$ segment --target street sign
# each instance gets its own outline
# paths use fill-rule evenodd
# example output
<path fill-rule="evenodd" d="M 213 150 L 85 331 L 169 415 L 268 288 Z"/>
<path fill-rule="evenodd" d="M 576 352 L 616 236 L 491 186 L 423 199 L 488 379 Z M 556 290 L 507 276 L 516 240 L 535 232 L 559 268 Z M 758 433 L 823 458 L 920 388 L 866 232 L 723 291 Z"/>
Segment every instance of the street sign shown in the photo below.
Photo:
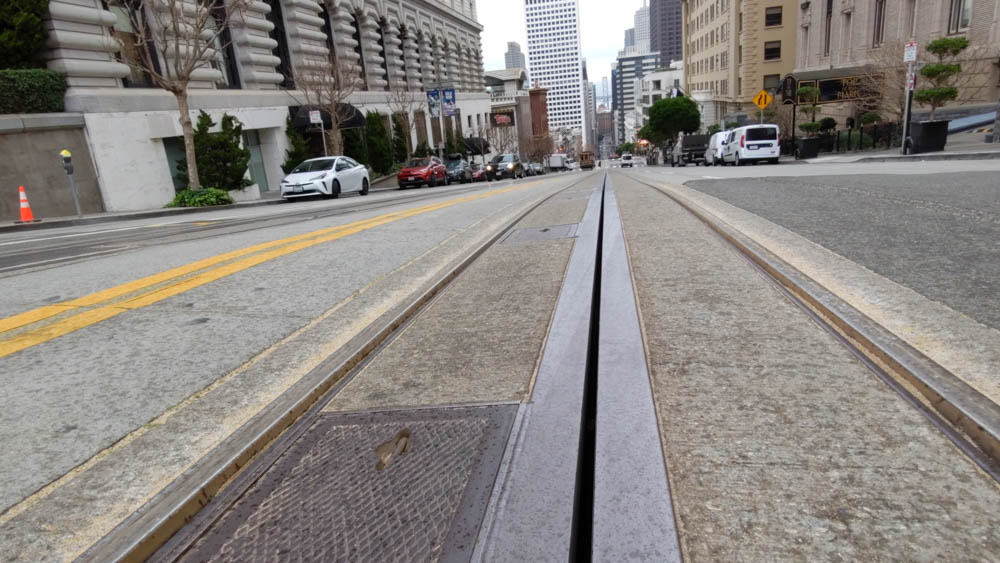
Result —
<path fill-rule="evenodd" d="M 321 111 L 317 110 L 310 110 L 309 113 L 310 124 L 319 125 L 323 123 Z"/>
<path fill-rule="evenodd" d="M 915 88 L 916 74 L 912 71 L 908 73 L 907 80 L 907 91 L 911 91 Z"/>
<path fill-rule="evenodd" d="M 762 110 L 768 106 L 773 100 L 773 96 L 765 90 L 762 90 L 754 97 L 753 102 L 758 108 Z"/>
<path fill-rule="evenodd" d="M 916 41 L 911 40 L 905 45 L 904 52 L 904 57 L 903 62 L 908 63 L 917 61 L 917 55 L 918 49 Z"/>

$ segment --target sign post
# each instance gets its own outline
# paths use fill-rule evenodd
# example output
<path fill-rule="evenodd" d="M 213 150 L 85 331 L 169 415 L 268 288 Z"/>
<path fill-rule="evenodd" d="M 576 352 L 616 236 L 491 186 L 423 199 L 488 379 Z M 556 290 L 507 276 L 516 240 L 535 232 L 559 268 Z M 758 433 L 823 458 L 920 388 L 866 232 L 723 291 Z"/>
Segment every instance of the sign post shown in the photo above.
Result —
<path fill-rule="evenodd" d="M 82 211 L 80 205 L 73 175 L 74 169 L 71 157 L 71 152 L 64 148 L 60 153 L 62 165 L 69 178 L 71 191 L 77 216 L 82 218 Z"/>
<path fill-rule="evenodd" d="M 325 129 L 322 117 L 321 111 L 317 110 L 311 110 L 309 113 L 310 123 L 314 125 L 319 125 L 321 130 L 321 135 L 323 140 L 324 150 L 324 157 L 328 156 L 327 141 L 325 135 Z"/>
<path fill-rule="evenodd" d="M 763 89 L 754 97 L 753 102 L 760 110 L 761 114 L 760 120 L 762 124 L 764 120 L 763 111 L 773 100 L 773 96 L 765 90 Z"/>
<path fill-rule="evenodd" d="M 904 49 L 904 62 L 908 64 L 907 70 L 906 87 L 906 95 L 903 124 L 901 153 L 905 155 L 909 151 L 908 140 L 912 101 L 912 96 L 915 85 L 914 63 L 917 59 L 917 55 L 918 49 L 916 41 L 910 40 L 906 45 Z"/>

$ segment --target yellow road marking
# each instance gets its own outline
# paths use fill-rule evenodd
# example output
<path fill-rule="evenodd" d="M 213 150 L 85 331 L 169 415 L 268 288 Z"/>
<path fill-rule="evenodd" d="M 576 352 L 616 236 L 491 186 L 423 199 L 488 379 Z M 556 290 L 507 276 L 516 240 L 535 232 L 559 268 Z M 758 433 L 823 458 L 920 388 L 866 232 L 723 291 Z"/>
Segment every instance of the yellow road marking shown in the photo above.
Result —
<path fill-rule="evenodd" d="M 111 300 L 203 270 L 195 275 L 138 295 L 117 303 L 103 305 L 28 331 L 0 342 L 0 358 L 73 332 L 131 310 L 139 309 L 271 260 L 308 248 L 382 225 L 429 212 L 527 187 L 535 183 L 528 183 L 480 194 L 469 195 L 444 202 L 391 213 L 364 220 L 252 246 L 201 260 L 60 304 L 42 307 L 0 320 L 0 332 L 32 324 L 80 307 L 94 307 Z"/>

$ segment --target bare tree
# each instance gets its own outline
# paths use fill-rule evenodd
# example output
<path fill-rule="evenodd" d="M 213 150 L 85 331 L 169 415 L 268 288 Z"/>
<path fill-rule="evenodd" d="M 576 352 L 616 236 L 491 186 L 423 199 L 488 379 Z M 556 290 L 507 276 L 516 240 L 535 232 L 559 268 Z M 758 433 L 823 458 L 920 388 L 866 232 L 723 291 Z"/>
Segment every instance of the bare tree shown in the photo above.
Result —
<path fill-rule="evenodd" d="M 512 152 L 517 148 L 518 138 L 516 127 L 512 126 L 492 126 L 486 129 L 486 137 L 494 152 L 499 154 Z"/>
<path fill-rule="evenodd" d="M 319 109 L 330 122 L 330 126 L 326 131 L 326 141 L 331 154 L 339 154 L 343 152 L 343 140 L 340 132 L 342 125 L 354 115 L 355 108 L 348 103 L 348 99 L 360 85 L 359 67 L 352 63 L 339 61 L 333 52 L 329 54 L 326 60 L 308 60 L 296 69 L 296 86 L 302 97 L 292 92 L 288 92 L 301 105 Z"/>
<path fill-rule="evenodd" d="M 390 91 L 388 96 L 387 103 L 392 114 L 399 117 L 400 124 L 404 132 L 408 153 L 413 154 L 412 134 L 415 128 L 415 123 L 413 117 L 414 111 L 419 108 L 423 98 L 423 94 L 408 91 L 406 81 L 394 81 L 390 86 Z M 397 125 L 393 123 L 393 128 Z"/>
<path fill-rule="evenodd" d="M 544 163 L 545 158 L 552 154 L 554 149 L 554 143 L 552 138 L 547 134 L 533 135 L 527 143 L 525 148 L 525 152 L 530 162 Z"/>
<path fill-rule="evenodd" d="M 129 16 L 131 26 L 135 31 L 133 56 L 123 57 L 127 64 L 144 72 L 156 86 L 168 91 L 176 98 L 179 111 L 179 120 L 183 133 L 190 188 L 197 190 L 200 186 L 194 144 L 194 134 L 188 99 L 188 91 L 191 81 L 204 80 L 197 71 L 211 68 L 228 46 L 222 39 L 231 21 L 243 15 L 252 0 L 111 0 Z M 157 53 L 161 53 L 164 65 L 160 63 Z"/>

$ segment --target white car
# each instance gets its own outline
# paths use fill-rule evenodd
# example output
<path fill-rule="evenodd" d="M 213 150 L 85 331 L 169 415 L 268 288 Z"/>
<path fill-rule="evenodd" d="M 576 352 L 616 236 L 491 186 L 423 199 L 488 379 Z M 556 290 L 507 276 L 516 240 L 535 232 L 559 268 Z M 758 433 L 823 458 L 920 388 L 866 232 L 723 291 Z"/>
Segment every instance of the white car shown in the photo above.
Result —
<path fill-rule="evenodd" d="M 621 157 L 621 168 L 627 168 L 625 167 L 632 168 L 633 166 L 633 155 L 629 153 L 624 153 Z"/>
<path fill-rule="evenodd" d="M 286 199 L 319 195 L 335 199 L 342 193 L 357 192 L 361 195 L 368 195 L 370 187 L 370 180 L 367 168 L 349 157 L 341 156 L 333 156 L 306 160 L 294 168 L 281 182 L 281 196 Z"/>
<path fill-rule="evenodd" d="M 724 150 L 730 131 L 721 131 L 712 135 L 705 153 L 705 165 L 718 165 L 724 164 L 722 159 Z"/>
<path fill-rule="evenodd" d="M 763 124 L 735 128 L 729 132 L 723 152 L 723 164 L 727 163 L 740 166 L 748 162 L 768 161 L 774 164 L 779 163 L 780 151 L 780 132 L 778 126 L 774 125 Z"/>

